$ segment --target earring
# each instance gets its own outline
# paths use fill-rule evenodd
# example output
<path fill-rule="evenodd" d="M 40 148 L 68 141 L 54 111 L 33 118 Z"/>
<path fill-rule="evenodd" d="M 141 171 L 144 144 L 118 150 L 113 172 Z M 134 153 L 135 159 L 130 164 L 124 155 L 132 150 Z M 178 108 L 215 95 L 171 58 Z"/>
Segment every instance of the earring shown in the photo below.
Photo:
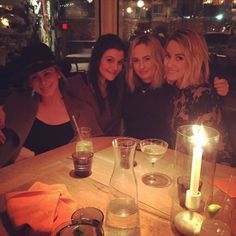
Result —
<path fill-rule="evenodd" d="M 36 90 L 32 89 L 31 96 L 34 97 L 35 95 L 35 91 Z"/>

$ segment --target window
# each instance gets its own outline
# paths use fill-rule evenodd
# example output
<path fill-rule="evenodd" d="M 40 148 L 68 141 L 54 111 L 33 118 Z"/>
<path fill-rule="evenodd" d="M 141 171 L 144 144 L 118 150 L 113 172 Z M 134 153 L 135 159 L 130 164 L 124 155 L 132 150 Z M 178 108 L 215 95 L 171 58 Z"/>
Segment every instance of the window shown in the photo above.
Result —
<path fill-rule="evenodd" d="M 213 1 L 219 4 L 209 4 L 205 4 L 201 1 L 191 0 L 126 0 L 119 0 L 119 34 L 123 40 L 128 41 L 132 40 L 132 38 L 139 34 L 150 33 L 155 35 L 161 39 L 162 43 L 164 43 L 163 36 L 167 37 L 173 31 L 178 28 L 185 27 L 193 29 L 205 35 L 205 37 L 209 47 L 209 51 L 210 55 L 219 55 L 229 61 L 235 68 L 236 64 L 236 20 L 235 1 L 230 3 L 230 1 Z M 231 77 L 236 77 L 233 66 L 230 71 Z M 220 5 L 219 2 L 223 2 Z"/>
<path fill-rule="evenodd" d="M 80 70 L 87 70 L 88 64 L 93 46 L 100 32 L 99 15 L 99 0 L 69 0 L 71 1 L 60 0 L 60 4 L 58 17 L 59 21 L 59 27 L 58 32 L 60 36 L 59 39 L 59 51 L 60 57 L 71 63 L 72 67 L 72 72 Z"/>

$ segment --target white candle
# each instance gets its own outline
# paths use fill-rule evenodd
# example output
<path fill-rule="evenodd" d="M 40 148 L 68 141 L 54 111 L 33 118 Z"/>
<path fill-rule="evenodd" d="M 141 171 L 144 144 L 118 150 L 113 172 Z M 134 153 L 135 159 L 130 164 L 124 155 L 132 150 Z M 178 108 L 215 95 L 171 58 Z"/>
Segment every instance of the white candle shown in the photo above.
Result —
<path fill-rule="evenodd" d="M 194 145 L 193 150 L 193 154 L 191 172 L 190 190 L 190 194 L 194 195 L 198 194 L 198 192 L 199 184 L 201 171 L 202 157 L 203 152 L 202 145 L 203 147 L 206 143 L 206 135 L 203 126 L 195 125 L 193 125 L 192 129 L 194 134 L 192 138 L 194 140 L 192 140 Z"/>
<path fill-rule="evenodd" d="M 201 147 L 197 146 L 196 145 L 193 149 L 193 155 L 191 171 L 191 175 L 190 190 L 191 194 L 196 195 L 198 193 L 200 177 L 201 169 L 202 158 L 203 150 Z"/>

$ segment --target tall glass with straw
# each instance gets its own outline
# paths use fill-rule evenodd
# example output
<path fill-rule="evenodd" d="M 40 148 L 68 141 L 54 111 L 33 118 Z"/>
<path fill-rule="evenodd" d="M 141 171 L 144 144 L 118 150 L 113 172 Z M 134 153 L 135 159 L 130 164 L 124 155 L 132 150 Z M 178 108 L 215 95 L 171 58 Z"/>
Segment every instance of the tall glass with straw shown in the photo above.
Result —
<path fill-rule="evenodd" d="M 76 152 L 82 151 L 89 152 L 93 152 L 93 144 L 91 139 L 92 137 L 92 133 L 91 135 L 92 129 L 89 127 L 79 127 L 77 123 L 74 115 L 73 114 L 72 118 L 76 128 L 77 132 L 77 137 L 78 135 L 76 142 L 76 148 L 75 146 Z"/>

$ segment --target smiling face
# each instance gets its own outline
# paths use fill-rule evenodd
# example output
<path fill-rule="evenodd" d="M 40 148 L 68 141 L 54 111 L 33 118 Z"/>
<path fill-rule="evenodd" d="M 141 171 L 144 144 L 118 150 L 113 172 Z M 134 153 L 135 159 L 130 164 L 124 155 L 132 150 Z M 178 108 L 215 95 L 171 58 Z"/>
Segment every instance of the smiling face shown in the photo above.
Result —
<path fill-rule="evenodd" d="M 58 81 L 59 82 L 60 75 L 54 66 L 50 66 L 30 76 L 29 79 L 30 86 L 32 87 L 34 91 L 43 97 L 48 97 L 52 96 L 59 91 Z"/>
<path fill-rule="evenodd" d="M 151 83 L 153 79 L 156 69 L 156 65 L 154 56 L 152 52 L 151 48 L 146 45 L 142 43 L 134 47 L 133 52 L 132 50 L 131 58 L 134 71 L 144 83 Z"/>
<path fill-rule="evenodd" d="M 101 59 L 99 67 L 100 78 L 104 80 L 113 81 L 121 71 L 123 66 L 124 60 L 124 51 L 115 49 L 109 49 L 105 51 L 101 58 Z"/>
<path fill-rule="evenodd" d="M 185 73 L 188 69 L 188 65 L 187 61 L 186 56 L 183 50 L 176 41 L 172 40 L 170 40 L 166 48 L 166 55 L 164 61 L 165 70 L 166 78 L 168 83 L 172 84 L 177 81 L 179 81 L 184 78 Z"/>

